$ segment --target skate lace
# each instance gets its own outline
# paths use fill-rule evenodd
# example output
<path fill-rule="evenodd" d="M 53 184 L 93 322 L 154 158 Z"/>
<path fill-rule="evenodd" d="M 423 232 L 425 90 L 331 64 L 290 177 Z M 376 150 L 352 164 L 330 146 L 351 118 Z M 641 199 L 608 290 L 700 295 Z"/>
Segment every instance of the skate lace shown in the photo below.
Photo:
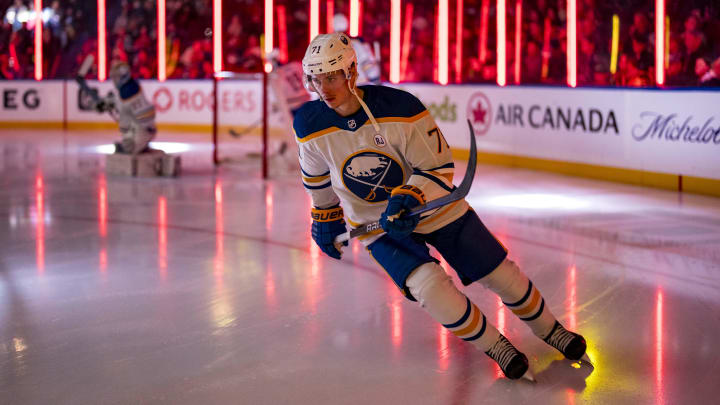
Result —
<path fill-rule="evenodd" d="M 551 336 L 548 340 L 549 344 L 563 352 L 564 352 L 570 342 L 575 338 L 574 334 L 568 331 L 563 327 L 559 326 Z"/>
<path fill-rule="evenodd" d="M 518 352 L 516 348 L 505 338 L 501 336 L 499 340 L 495 343 L 491 349 L 489 350 L 488 355 L 496 361 L 504 371 L 512 359 Z"/>

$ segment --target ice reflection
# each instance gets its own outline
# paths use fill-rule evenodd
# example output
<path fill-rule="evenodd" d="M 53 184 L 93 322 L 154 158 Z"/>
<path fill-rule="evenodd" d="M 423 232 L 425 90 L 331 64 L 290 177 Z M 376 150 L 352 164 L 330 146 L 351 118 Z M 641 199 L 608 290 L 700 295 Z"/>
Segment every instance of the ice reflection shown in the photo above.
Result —
<path fill-rule="evenodd" d="M 663 291 L 659 286 L 656 293 L 655 314 L 655 384 L 656 404 L 660 405 L 665 404 L 664 377 L 664 350 L 663 331 L 664 309 L 664 296 Z"/>
<path fill-rule="evenodd" d="M 217 179 L 214 187 L 215 203 L 215 235 L 216 249 L 214 261 L 214 273 L 216 280 L 218 283 L 222 282 L 222 277 L 224 270 L 224 227 L 223 204 L 223 196 L 222 185 L 219 179 Z"/>
<path fill-rule="evenodd" d="M 160 196 L 158 199 L 158 217 L 159 221 L 158 234 L 158 263 L 161 279 L 165 281 L 167 274 L 167 204 L 166 197 Z"/>
<path fill-rule="evenodd" d="M 100 271 L 103 275 L 107 269 L 107 225 L 108 219 L 107 214 L 108 210 L 107 191 L 107 186 L 105 174 L 101 174 L 99 178 L 98 197 L 98 223 L 100 240 L 99 265 Z"/>
<path fill-rule="evenodd" d="M 44 274 L 45 266 L 45 216 L 44 183 L 42 173 L 38 172 L 35 179 L 36 219 L 36 263 L 39 274 Z"/>

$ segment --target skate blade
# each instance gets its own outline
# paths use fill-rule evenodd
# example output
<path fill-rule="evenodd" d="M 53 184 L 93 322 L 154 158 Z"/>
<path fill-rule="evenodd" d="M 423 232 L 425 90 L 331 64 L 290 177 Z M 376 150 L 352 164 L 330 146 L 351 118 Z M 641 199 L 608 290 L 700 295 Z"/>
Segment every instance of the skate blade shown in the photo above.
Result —
<path fill-rule="evenodd" d="M 578 368 L 584 365 L 588 365 L 590 367 L 594 369 L 594 366 L 589 357 L 587 353 L 585 353 L 581 358 L 574 363 L 578 365 L 576 368 Z"/>
<path fill-rule="evenodd" d="M 525 379 L 533 383 L 535 383 L 537 382 L 534 376 L 530 370 L 528 369 L 525 373 L 525 374 L 520 378 Z"/>

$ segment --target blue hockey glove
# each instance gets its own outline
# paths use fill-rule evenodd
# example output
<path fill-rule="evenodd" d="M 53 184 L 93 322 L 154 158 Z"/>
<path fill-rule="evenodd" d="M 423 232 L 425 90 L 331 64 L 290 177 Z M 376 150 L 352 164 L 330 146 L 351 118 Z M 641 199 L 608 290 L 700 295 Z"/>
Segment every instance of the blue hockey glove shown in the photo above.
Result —
<path fill-rule="evenodd" d="M 394 188 L 385 211 L 381 216 L 380 224 L 385 232 L 391 237 L 395 239 L 401 239 L 411 234 L 418 224 L 420 219 L 418 215 L 414 216 L 407 216 L 406 212 L 412 208 L 426 202 L 422 190 L 414 186 L 407 185 Z"/>
<path fill-rule="evenodd" d="M 331 257 L 339 260 L 341 257 L 341 251 L 335 246 L 334 241 L 337 236 L 347 231 L 345 225 L 343 210 L 339 205 L 340 204 L 324 209 L 313 208 L 311 214 L 313 220 L 311 230 L 312 238 L 324 253 Z M 347 246 L 349 242 L 345 241 L 342 245 Z"/>

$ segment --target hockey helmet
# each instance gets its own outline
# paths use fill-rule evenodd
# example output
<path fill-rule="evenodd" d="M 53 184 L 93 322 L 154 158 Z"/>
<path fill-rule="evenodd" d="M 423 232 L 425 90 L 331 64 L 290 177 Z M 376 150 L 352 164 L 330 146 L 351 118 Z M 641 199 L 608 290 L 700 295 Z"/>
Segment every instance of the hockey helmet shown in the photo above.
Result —
<path fill-rule="evenodd" d="M 303 75 L 303 82 L 306 88 L 310 91 L 316 91 L 310 79 L 312 75 L 327 73 L 342 70 L 347 80 L 350 81 L 356 71 L 357 61 L 357 57 L 349 38 L 345 33 L 339 32 L 328 34 L 321 34 L 316 36 L 309 45 L 302 61 Z"/>

